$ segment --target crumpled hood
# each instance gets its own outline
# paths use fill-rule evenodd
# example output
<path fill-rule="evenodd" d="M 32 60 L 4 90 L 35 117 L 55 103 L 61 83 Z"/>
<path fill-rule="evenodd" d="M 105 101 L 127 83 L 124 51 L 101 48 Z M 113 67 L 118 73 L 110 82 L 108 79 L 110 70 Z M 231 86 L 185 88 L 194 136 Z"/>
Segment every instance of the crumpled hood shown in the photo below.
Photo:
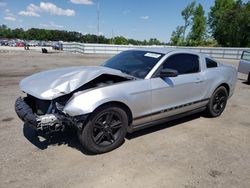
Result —
<path fill-rule="evenodd" d="M 69 93 L 75 90 L 94 79 L 103 74 L 118 75 L 116 76 L 127 77 L 129 76 L 118 70 L 100 66 L 80 66 L 76 67 L 72 67 L 55 69 L 42 72 L 34 74 L 21 80 L 20 85 L 21 90 L 26 93 L 31 95 L 37 98 L 47 100 L 51 100 L 58 97 Z"/>

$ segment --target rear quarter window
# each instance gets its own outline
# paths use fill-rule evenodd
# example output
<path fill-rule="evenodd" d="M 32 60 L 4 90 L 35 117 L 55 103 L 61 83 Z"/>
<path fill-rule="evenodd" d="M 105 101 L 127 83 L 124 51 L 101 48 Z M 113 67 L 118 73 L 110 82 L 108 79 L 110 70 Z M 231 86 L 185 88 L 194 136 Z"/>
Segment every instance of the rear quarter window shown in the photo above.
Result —
<path fill-rule="evenodd" d="M 218 67 L 218 66 L 217 62 L 213 61 L 212 59 L 206 58 L 206 67 L 209 68 L 213 68 Z"/>

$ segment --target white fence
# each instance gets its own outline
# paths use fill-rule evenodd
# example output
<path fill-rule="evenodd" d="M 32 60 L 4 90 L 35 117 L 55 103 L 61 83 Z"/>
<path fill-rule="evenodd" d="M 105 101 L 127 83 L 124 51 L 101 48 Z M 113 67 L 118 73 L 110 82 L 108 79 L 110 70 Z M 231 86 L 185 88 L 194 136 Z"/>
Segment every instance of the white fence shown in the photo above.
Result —
<path fill-rule="evenodd" d="M 189 50 L 191 50 L 202 53 L 206 54 L 215 58 L 228 59 L 240 59 L 242 52 L 242 51 L 247 50 L 245 51 L 250 51 L 250 48 L 223 48 L 219 47 L 215 48 L 207 47 L 192 47 L 172 46 L 144 46 L 124 45 L 119 45 L 99 44 L 92 44 L 80 43 L 76 43 L 72 42 L 74 43 L 63 43 L 63 50 L 66 51 L 77 53 L 96 54 L 116 54 L 120 52 L 125 50 L 137 48 L 151 47 L 158 48 L 156 47 L 175 48 Z"/>

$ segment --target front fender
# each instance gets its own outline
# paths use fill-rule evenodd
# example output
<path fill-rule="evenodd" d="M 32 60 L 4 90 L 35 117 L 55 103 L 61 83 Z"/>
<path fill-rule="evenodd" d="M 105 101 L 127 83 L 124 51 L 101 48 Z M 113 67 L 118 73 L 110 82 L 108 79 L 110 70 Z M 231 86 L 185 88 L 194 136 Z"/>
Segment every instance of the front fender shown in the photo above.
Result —
<path fill-rule="evenodd" d="M 101 87 L 100 89 L 96 89 L 89 91 L 75 94 L 68 102 L 65 107 L 63 111 L 67 114 L 71 116 L 75 116 L 92 113 L 95 109 L 103 104 L 110 102 L 119 102 L 123 103 L 129 107 L 130 107 L 130 105 L 128 101 L 128 97 L 123 93 L 115 91 L 112 91 L 115 93 L 106 92 Z"/>

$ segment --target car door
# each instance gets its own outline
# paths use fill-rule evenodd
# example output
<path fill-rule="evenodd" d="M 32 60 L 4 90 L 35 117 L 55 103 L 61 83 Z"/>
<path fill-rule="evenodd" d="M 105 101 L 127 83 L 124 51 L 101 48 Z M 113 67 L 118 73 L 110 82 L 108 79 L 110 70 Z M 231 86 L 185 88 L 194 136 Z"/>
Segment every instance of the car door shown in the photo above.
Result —
<path fill-rule="evenodd" d="M 158 70 L 159 73 L 161 69 L 165 69 L 165 68 L 177 70 L 179 75 L 176 77 L 169 77 L 161 78 L 157 75 L 151 78 L 152 98 L 152 120 L 155 120 L 181 113 L 200 107 L 205 104 L 202 100 L 202 94 L 205 88 L 204 80 L 202 76 L 200 59 L 198 55 L 185 53 L 179 53 L 170 56 L 166 60 L 160 67 Z"/>
<path fill-rule="evenodd" d="M 249 74 L 250 70 L 250 52 L 246 51 L 243 51 L 240 62 L 238 68 L 238 72 L 245 74 Z"/>

